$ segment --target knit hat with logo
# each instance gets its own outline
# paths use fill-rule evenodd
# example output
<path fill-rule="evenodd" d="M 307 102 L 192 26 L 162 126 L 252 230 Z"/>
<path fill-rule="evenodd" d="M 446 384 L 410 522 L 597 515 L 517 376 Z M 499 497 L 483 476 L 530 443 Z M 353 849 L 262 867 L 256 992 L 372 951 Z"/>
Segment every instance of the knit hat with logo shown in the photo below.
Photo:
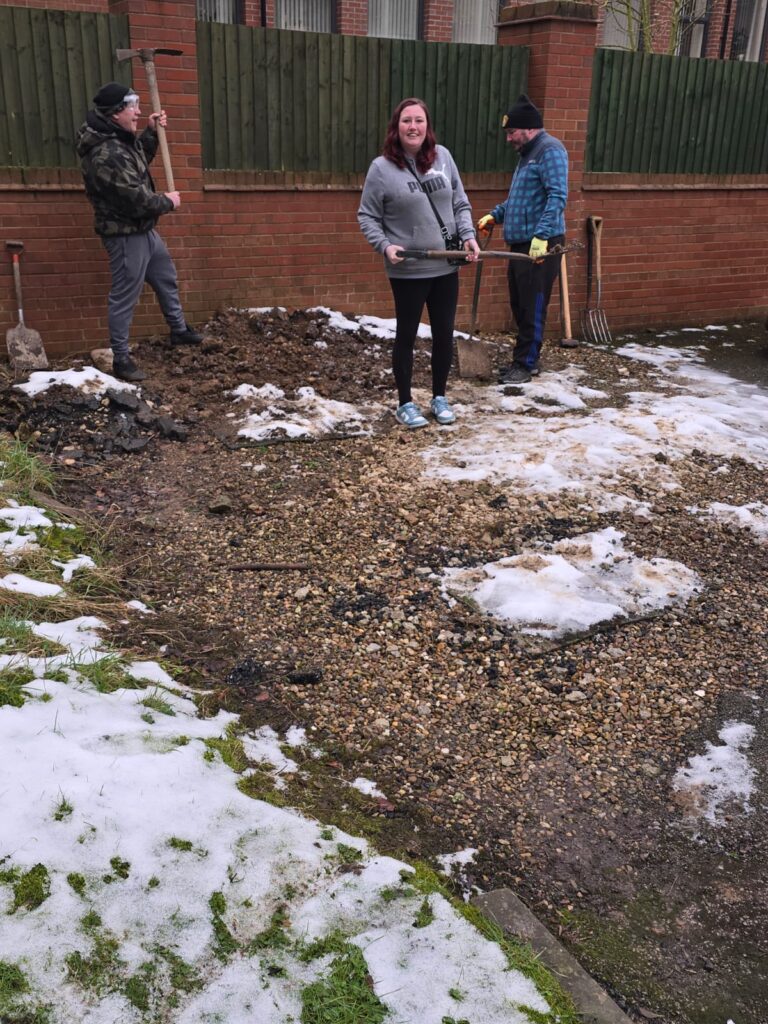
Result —
<path fill-rule="evenodd" d="M 111 82 L 102 86 L 93 98 L 94 107 L 102 114 L 110 114 L 115 112 L 124 106 L 126 102 L 126 98 L 134 94 L 132 88 L 116 82 Z"/>
<path fill-rule="evenodd" d="M 518 129 L 538 129 L 543 128 L 543 120 L 540 112 L 526 94 L 521 94 L 515 103 L 502 118 L 502 128 L 507 131 Z"/>

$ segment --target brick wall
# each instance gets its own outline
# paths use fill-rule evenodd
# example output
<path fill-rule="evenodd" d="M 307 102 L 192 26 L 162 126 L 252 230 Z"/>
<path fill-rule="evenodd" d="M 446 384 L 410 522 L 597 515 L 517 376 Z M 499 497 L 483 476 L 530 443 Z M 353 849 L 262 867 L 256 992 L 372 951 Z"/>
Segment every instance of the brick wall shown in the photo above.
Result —
<path fill-rule="evenodd" d="M 336 15 L 338 31 L 343 34 L 354 35 L 366 35 L 368 30 L 368 0 L 337 0 Z"/>
<path fill-rule="evenodd" d="M 532 47 L 529 92 L 543 111 L 547 127 L 568 145 L 572 162 L 571 194 L 566 217 L 570 237 L 583 239 L 586 215 L 604 217 L 604 306 L 612 329 L 672 323 L 713 322 L 762 314 L 767 301 L 763 263 L 754 257 L 768 245 L 768 187 L 765 181 L 717 188 L 676 179 L 643 181 L 620 175 L 583 175 L 583 156 L 596 17 L 589 5 L 547 0 L 505 14 L 499 37 L 503 43 L 526 43 Z M 157 70 L 162 101 L 169 113 L 169 142 L 177 186 L 182 193 L 182 208 L 162 219 L 160 228 L 176 260 L 185 310 L 198 323 L 226 305 L 325 305 L 345 310 L 392 316 L 392 299 L 380 258 L 368 248 L 355 222 L 360 188 L 247 187 L 201 169 L 196 70 L 194 0 L 113 0 L 110 10 L 129 13 L 133 45 L 179 45 L 183 58 L 158 57 Z M 106 342 L 107 264 L 77 172 L 51 172 L 30 185 L 0 169 L 0 238 L 22 238 L 26 313 L 30 326 L 40 330 L 51 355 L 84 350 Z M 501 329 L 510 323 L 502 261 L 485 268 L 479 318 L 481 327 Z M 502 176 L 488 184 L 466 179 L 476 217 L 505 197 L 507 182 Z M 10 263 L 0 261 L 0 325 L 17 322 Z M 148 291 L 137 310 L 135 337 L 164 329 L 156 303 Z M 585 259 L 569 257 L 572 311 L 575 322 L 584 303 Z M 458 324 L 468 324 L 474 270 L 464 268 Z M 556 298 L 550 316 L 552 334 L 559 334 Z M 159 157 L 155 169 L 158 188 L 164 187 Z M 133 74 L 140 91 L 144 73 L 139 65 Z"/>
<path fill-rule="evenodd" d="M 424 0 L 424 16 L 423 37 L 426 41 L 441 42 L 450 42 L 452 38 L 454 6 L 453 0 Z"/>
<path fill-rule="evenodd" d="M 262 7 L 261 0 L 241 0 L 242 8 L 243 24 L 250 27 L 261 27 L 262 19 Z"/>

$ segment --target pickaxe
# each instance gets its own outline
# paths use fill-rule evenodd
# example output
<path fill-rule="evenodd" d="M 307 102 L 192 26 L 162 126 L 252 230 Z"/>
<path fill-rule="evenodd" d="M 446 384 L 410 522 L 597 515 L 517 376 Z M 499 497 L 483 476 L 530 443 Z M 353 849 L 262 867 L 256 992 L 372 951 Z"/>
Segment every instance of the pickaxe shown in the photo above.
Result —
<path fill-rule="evenodd" d="M 160 102 L 154 60 L 156 54 L 177 56 L 182 55 L 183 51 L 178 49 L 160 48 L 146 48 L 116 50 L 116 57 L 119 63 L 139 56 L 144 67 L 149 89 L 152 112 L 159 114 L 162 108 Z M 165 130 L 158 122 L 157 127 L 159 142 L 168 191 L 173 192 L 175 188 Z"/>

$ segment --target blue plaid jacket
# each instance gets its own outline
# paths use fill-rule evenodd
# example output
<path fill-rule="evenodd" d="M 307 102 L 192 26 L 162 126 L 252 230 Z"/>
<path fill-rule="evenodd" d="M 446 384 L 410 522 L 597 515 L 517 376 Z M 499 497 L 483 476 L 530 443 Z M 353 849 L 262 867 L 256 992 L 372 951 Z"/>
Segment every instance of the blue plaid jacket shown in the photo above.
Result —
<path fill-rule="evenodd" d="M 519 162 L 512 179 L 508 198 L 491 211 L 496 223 L 503 223 L 504 241 L 508 244 L 528 242 L 534 237 L 548 239 L 565 233 L 564 211 L 568 192 L 568 154 L 560 141 L 542 131 L 521 152 Z"/>

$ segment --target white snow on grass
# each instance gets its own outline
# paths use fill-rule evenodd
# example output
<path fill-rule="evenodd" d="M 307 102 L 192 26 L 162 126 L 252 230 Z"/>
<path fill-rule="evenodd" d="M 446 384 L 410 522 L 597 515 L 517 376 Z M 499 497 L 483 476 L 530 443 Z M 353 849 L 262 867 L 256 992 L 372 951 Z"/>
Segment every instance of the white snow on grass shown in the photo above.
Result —
<path fill-rule="evenodd" d="M 0 589 L 36 597 L 57 597 L 64 593 L 63 588 L 56 584 L 51 584 L 31 578 L 23 574 L 11 573 L 0 578 Z"/>
<path fill-rule="evenodd" d="M 707 741 L 705 753 L 691 757 L 687 767 L 680 768 L 672 781 L 673 790 L 686 795 L 688 804 L 694 816 L 703 817 L 713 825 L 723 825 L 723 814 L 735 805 L 739 805 L 746 814 L 751 811 L 750 800 L 754 791 L 756 771 L 750 764 L 745 750 L 750 746 L 755 734 L 755 728 L 750 724 L 734 721 L 726 721 L 718 734 L 721 744 L 717 745 Z"/>
<path fill-rule="evenodd" d="M 3 794 L 2 859 L 0 961 L 19 967 L 30 986 L 23 1007 L 50 1006 L 52 1024 L 138 1024 L 147 1018 L 128 997 L 142 977 L 150 1013 L 167 1013 L 177 1000 L 172 1019 L 190 1024 L 212 1019 L 288 1024 L 300 1018 L 302 988 L 327 973 L 332 956 L 301 962 L 302 945 L 340 930 L 362 951 L 375 994 L 395 1019 L 437 1024 L 456 1007 L 450 988 L 462 991 L 461 1013 L 486 1024 L 529 1022 L 520 1004 L 545 1012 L 548 1006 L 530 981 L 508 967 L 505 956 L 438 895 L 424 896 L 407 883 L 413 869 L 401 862 L 374 854 L 364 841 L 240 793 L 236 774 L 222 761 L 216 746 L 236 720 L 231 713 L 201 720 L 193 703 L 162 688 L 98 693 L 85 679 L 73 684 L 33 679 L 23 707 L 0 707 L 0 790 Z M 30 872 L 43 872 L 42 901 L 34 907 L 16 906 L 13 882 Z M 174 985 L 181 963 L 191 983 L 185 992 Z M 263 938 L 271 927 L 279 929 L 280 943 Z M 76 979 L 98 976 L 95 990 Z"/>
<path fill-rule="evenodd" d="M 695 573 L 680 563 L 661 558 L 649 560 L 637 557 L 623 547 L 623 533 L 611 528 L 562 540 L 550 545 L 539 545 L 519 554 L 475 568 L 447 568 L 443 570 L 442 594 L 450 601 L 467 596 L 487 613 L 519 628 L 523 633 L 551 638 L 582 631 L 616 618 L 641 615 L 674 604 L 681 605 L 702 588 L 701 582 Z"/>
<path fill-rule="evenodd" d="M 349 785 L 365 795 L 379 798 L 386 799 L 385 795 L 373 781 L 362 777 L 356 777 Z"/>
<path fill-rule="evenodd" d="M 95 568 L 96 564 L 90 556 L 80 555 L 68 560 L 67 562 L 63 562 L 56 560 L 52 560 L 52 564 L 62 570 L 62 578 L 63 582 L 70 582 L 75 574 L 78 570 Z"/>
<path fill-rule="evenodd" d="M 238 435 L 257 440 L 279 437 L 294 438 L 339 433 L 363 435 L 371 432 L 365 413 L 350 404 L 323 398 L 311 387 L 299 387 L 291 399 L 282 390 L 269 383 L 259 388 L 249 385 L 241 385 L 231 393 L 239 403 L 247 404 L 248 410 L 238 430 Z"/>
<path fill-rule="evenodd" d="M 9 500 L 7 507 L 0 508 L 0 519 L 4 520 L 7 524 L 15 529 L 26 528 L 51 528 L 53 524 L 52 520 L 45 514 L 44 510 L 36 506 L 24 505 L 19 505 L 13 500 Z"/>
<path fill-rule="evenodd" d="M 720 522 L 735 526 L 749 531 L 760 543 L 768 543 L 768 505 L 760 502 L 755 502 L 742 506 L 736 506 L 724 503 L 714 502 L 708 506 L 700 508 L 694 506 L 689 509 L 693 514 L 701 516 L 709 516 Z"/>
<path fill-rule="evenodd" d="M 139 612 L 140 614 L 147 615 L 154 615 L 156 613 L 144 603 L 137 599 L 133 599 L 126 602 L 126 607 Z"/>
<path fill-rule="evenodd" d="M 103 395 L 108 389 L 136 391 L 136 386 L 120 380 L 99 370 L 92 366 L 87 366 L 80 370 L 52 371 L 37 371 L 30 374 L 28 381 L 14 386 L 31 397 L 35 396 L 54 386 L 66 386 L 83 391 L 88 394 Z"/>

